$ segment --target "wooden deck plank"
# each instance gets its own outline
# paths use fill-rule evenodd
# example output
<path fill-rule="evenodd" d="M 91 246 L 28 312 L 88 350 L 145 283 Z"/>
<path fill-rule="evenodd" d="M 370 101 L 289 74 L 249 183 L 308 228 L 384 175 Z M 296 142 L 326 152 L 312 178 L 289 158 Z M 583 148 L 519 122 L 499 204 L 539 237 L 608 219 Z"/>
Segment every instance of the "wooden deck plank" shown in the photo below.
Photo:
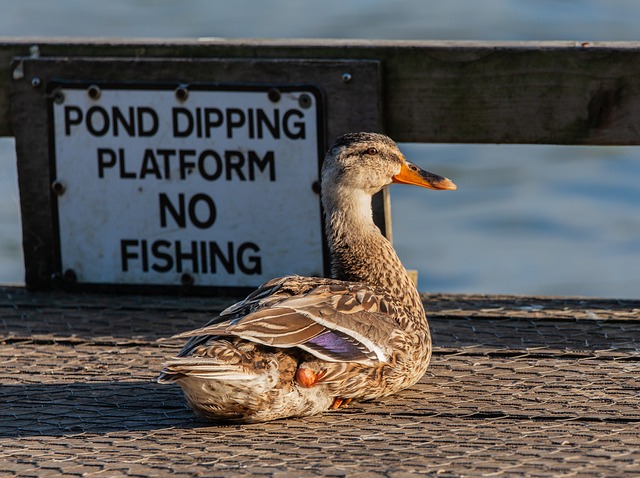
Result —
<path fill-rule="evenodd" d="M 296 40 L 217 39 L 187 40 L 12 38 L 0 39 L 0 135 L 12 135 L 10 96 L 13 72 L 10 65 L 15 57 L 30 57 L 36 52 L 39 57 L 166 58 L 210 58 L 326 59 L 381 60 L 384 66 L 382 99 L 386 132 L 398 142 L 474 143 L 618 144 L 639 144 L 638 117 L 640 97 L 640 43 L 606 42 L 602 43 L 550 42 L 462 42 L 355 40 Z M 356 89 L 365 80 L 356 75 L 349 84 Z"/>
<path fill-rule="evenodd" d="M 199 298 L 83 295 L 31 293 L 15 288 L 0 288 L 0 450 L 5 458 L 0 464 L 0 473 L 7 476 L 101 474 L 112 476 L 160 475 L 259 476 L 410 476 L 414 474 L 528 476 L 640 474 L 640 377 L 640 320 L 637 301 L 426 295 L 436 350 L 429 371 L 417 385 L 393 397 L 306 419 L 293 419 L 255 425 L 219 425 L 197 420 L 185 406 L 179 387 L 156 384 L 153 380 L 163 361 L 180 345 L 156 339 L 198 324 L 227 304 L 226 300 Z M 570 309 L 582 318 L 571 318 Z"/>

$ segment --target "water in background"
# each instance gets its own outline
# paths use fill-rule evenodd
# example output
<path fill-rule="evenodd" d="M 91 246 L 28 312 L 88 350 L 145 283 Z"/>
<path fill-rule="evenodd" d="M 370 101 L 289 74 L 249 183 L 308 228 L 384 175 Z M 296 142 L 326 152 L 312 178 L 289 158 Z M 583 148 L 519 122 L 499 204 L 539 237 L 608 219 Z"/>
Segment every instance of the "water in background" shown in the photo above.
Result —
<path fill-rule="evenodd" d="M 406 266 L 419 271 L 420 289 L 428 291 L 640 297 L 640 159 L 637 147 L 584 147 L 403 144 L 402 149 L 411 160 L 424 168 L 452 177 L 460 188 L 455 192 L 437 192 L 408 187 L 392 187 L 394 243 Z M 464 1 L 394 0 L 392 9 L 385 0 L 326 0 L 322 2 L 294 0 L 236 0 L 232 2 L 201 0 L 143 0 L 95 2 L 76 0 L 0 0 L 0 36 L 217 37 L 428 39 L 467 40 L 573 40 L 577 41 L 640 40 L 637 21 L 640 16 L 640 3 L 636 0 L 504 0 Z M 20 283 L 23 279 L 15 158 L 12 139 L 0 139 L 0 283 Z"/>

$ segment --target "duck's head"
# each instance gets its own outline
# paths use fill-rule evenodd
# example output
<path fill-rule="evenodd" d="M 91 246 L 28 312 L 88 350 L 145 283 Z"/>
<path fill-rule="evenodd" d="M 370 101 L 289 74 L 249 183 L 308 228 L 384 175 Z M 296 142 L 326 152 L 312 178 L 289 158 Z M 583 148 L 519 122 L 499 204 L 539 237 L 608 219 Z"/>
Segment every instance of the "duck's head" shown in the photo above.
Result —
<path fill-rule="evenodd" d="M 335 188 L 339 190 L 349 189 L 362 191 L 369 196 L 376 193 L 389 184 L 394 183 L 411 184 L 431 189 L 442 190 L 456 190 L 456 185 L 448 179 L 423 170 L 407 161 L 394 141 L 382 134 L 376 133 L 350 133 L 339 137 L 329 149 L 324 161 L 322 171 L 322 191 Z"/>

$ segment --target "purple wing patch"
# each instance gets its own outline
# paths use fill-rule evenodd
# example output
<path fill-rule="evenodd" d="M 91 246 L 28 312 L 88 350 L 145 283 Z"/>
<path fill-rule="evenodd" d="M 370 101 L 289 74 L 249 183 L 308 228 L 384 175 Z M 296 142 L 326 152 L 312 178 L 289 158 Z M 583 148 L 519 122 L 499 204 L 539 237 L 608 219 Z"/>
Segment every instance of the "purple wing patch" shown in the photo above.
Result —
<path fill-rule="evenodd" d="M 333 360 L 342 361 L 361 361 L 371 359 L 375 359 L 375 354 L 371 353 L 368 349 L 351 337 L 338 331 L 326 331 L 306 342 L 305 346 L 310 349 Z"/>

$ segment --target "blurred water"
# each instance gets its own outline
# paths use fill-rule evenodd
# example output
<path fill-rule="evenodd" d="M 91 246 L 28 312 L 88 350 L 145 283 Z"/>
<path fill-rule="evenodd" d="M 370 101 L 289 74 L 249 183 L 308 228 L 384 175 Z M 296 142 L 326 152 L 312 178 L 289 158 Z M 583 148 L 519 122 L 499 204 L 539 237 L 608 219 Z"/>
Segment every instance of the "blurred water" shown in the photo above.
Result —
<path fill-rule="evenodd" d="M 442 145 L 403 145 L 404 152 L 419 165 L 454 178 L 460 188 L 454 193 L 413 191 L 402 187 L 392 189 L 394 243 L 406 265 L 419 270 L 421 289 L 438 290 L 525 293 L 529 294 L 637 297 L 640 280 L 640 186 L 640 164 L 637 147 L 601 148 L 590 147 Z"/>
<path fill-rule="evenodd" d="M 460 187 L 455 193 L 435 192 L 406 187 L 392 187 L 394 243 L 406 265 L 419 271 L 421 290 L 431 291 L 640 297 L 640 160 L 636 147 L 595 148 L 540 146 L 419 145 L 407 144 L 401 146 L 409 158 L 424 168 L 452 177 Z M 202 0 L 111 0 L 105 3 L 76 0 L 0 0 L 0 36 L 212 37 L 309 37 L 401 39 L 633 41 L 640 40 L 637 22 L 640 17 L 640 3 L 636 0 L 503 0 L 465 1 L 394 0 L 392 9 L 385 0 L 326 0 L 322 2 L 293 0 L 237 0 L 233 2 Z M 12 139 L 0 139 L 0 282 L 21 282 L 23 274 L 15 161 Z"/>

